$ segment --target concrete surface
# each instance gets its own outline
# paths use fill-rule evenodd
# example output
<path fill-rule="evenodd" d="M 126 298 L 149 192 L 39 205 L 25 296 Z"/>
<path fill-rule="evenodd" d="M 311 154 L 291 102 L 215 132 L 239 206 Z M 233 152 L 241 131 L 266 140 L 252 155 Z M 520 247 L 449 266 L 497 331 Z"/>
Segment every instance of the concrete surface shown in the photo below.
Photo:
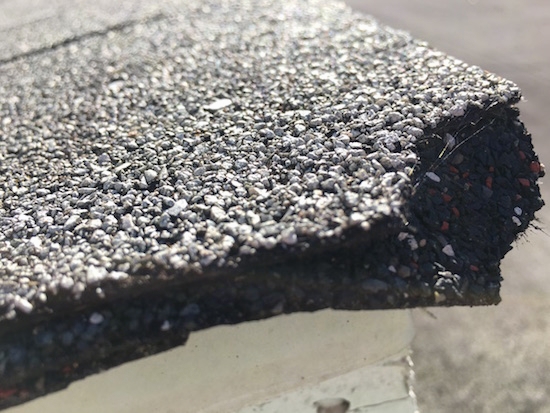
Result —
<path fill-rule="evenodd" d="M 416 391 L 421 411 L 428 413 L 455 412 L 550 413 L 550 306 L 548 277 L 550 241 L 550 208 L 546 207 L 539 211 L 539 225 L 545 232 L 533 228 L 503 260 L 502 303 L 495 307 L 438 309 L 430 310 L 436 319 L 421 311 L 415 311 L 417 337 L 413 343 L 415 368 L 417 375 Z M 523 91 L 524 101 L 519 105 L 522 119 L 533 136 L 535 148 L 544 163 L 550 164 L 549 118 L 547 113 L 550 107 L 550 47 L 550 2 L 539 0 L 524 1 L 516 0 L 450 0 L 443 2 L 424 0 L 348 0 L 354 7 L 373 15 L 389 25 L 406 30 L 445 52 L 516 82 Z M 542 184 L 543 199 L 549 200 L 550 190 Z"/>
<path fill-rule="evenodd" d="M 277 413 L 281 412 L 314 413 L 316 401 L 324 402 L 328 399 L 340 398 L 349 401 L 350 413 L 413 413 L 416 409 L 415 401 L 410 392 L 411 376 L 408 356 L 414 331 L 410 310 L 371 311 L 355 312 L 325 310 L 314 313 L 300 313 L 230 326 L 221 326 L 192 333 L 187 344 L 169 351 L 123 365 L 74 383 L 67 389 L 6 410 L 6 413 L 148 413 L 154 411 L 158 413 Z"/>

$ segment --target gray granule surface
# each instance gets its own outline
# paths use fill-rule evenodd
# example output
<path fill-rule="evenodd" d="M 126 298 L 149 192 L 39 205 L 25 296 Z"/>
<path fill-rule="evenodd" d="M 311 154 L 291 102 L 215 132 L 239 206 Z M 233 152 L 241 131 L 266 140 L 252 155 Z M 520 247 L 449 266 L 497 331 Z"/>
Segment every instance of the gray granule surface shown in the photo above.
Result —
<path fill-rule="evenodd" d="M 136 15 L 143 20 L 108 28 L 23 55 L 9 54 L 0 66 L 0 409 L 64 387 L 87 374 L 184 343 L 190 331 L 222 323 L 235 323 L 296 311 L 311 311 L 328 307 L 358 310 L 436 305 L 491 305 L 499 301 L 500 260 L 542 205 L 536 179 L 544 173 L 514 106 L 521 91 L 510 82 L 441 53 L 399 31 L 392 30 L 339 4 L 313 0 L 283 2 L 226 0 L 174 2 L 161 16 L 155 10 Z"/>

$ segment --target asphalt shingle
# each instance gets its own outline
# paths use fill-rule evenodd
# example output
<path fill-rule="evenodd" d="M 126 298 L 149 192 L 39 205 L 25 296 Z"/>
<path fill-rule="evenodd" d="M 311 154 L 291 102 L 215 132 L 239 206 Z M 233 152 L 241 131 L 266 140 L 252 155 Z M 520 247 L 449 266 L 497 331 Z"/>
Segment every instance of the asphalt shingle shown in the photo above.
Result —
<path fill-rule="evenodd" d="M 337 4 L 314 0 L 284 2 L 226 0 L 172 2 L 168 13 L 83 36 L 20 56 L 12 55 L 0 67 L 0 408 L 61 388 L 90 373 L 184 343 L 190 331 L 222 323 L 233 323 L 297 311 L 311 311 L 327 307 L 359 310 L 436 305 L 475 305 L 499 302 L 500 261 L 517 235 L 525 230 L 542 204 L 536 180 L 544 173 L 514 106 L 521 96 L 517 85 L 432 49 L 426 44 Z"/>

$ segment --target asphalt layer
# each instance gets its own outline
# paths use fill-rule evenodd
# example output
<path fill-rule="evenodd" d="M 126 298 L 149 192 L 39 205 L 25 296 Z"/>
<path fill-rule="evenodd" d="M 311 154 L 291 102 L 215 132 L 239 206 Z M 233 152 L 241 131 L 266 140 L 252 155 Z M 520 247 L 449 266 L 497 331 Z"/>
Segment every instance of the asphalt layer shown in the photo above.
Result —
<path fill-rule="evenodd" d="M 70 381 L 116 364 L 182 344 L 190 331 L 214 325 L 268 317 L 286 312 L 315 310 L 328 307 L 351 309 L 403 308 L 421 305 L 493 304 L 499 302 L 500 261 L 519 232 L 525 230 L 542 204 L 536 181 L 544 173 L 514 106 L 520 98 L 519 88 L 510 82 L 434 50 L 405 33 L 393 30 L 337 4 L 291 2 L 284 5 L 227 1 L 220 3 L 188 2 L 132 20 L 125 20 L 32 46 L 28 51 L 8 54 L 1 65 L 0 218 L 0 374 L 3 385 L 0 406 L 8 406 L 66 386 Z"/>

